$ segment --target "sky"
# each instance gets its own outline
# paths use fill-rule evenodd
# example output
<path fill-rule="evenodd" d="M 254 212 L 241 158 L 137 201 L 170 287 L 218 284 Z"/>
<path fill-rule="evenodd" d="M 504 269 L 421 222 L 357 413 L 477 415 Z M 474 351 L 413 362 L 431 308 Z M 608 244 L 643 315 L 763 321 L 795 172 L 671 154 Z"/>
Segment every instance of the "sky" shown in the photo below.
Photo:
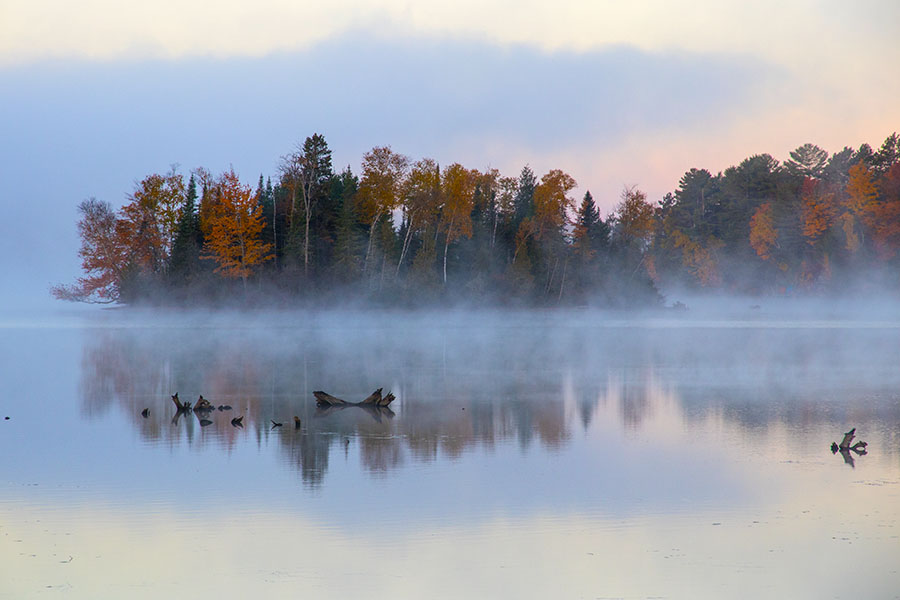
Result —
<path fill-rule="evenodd" d="M 276 173 L 278 160 L 311 133 L 322 133 L 332 148 L 335 166 L 358 170 L 362 153 L 384 144 L 415 159 L 423 157 L 516 175 L 526 163 L 539 175 L 558 167 L 577 180 L 576 198 L 589 189 L 605 215 L 612 211 L 624 186 L 638 186 L 654 202 L 677 187 L 679 177 L 692 166 L 717 172 L 763 151 L 785 161 L 791 150 L 809 141 L 831 152 L 866 142 L 875 147 L 900 127 L 900 78 L 893 76 L 900 59 L 900 4 L 893 0 L 728 2 L 722 0 L 619 2 L 600 0 L 419 2 L 395 0 L 338 0 L 316 3 L 281 0 L 236 1 L 162 0 L 152 3 L 117 0 L 0 0 L 0 190 L 5 216 L 0 223 L 0 268 L 7 283 L 0 291 L 0 307 L 51 304 L 49 285 L 73 281 L 79 272 L 76 205 L 91 196 L 121 206 L 139 179 L 177 164 L 184 173 L 202 165 L 216 173 L 232 167 L 248 184 Z"/>

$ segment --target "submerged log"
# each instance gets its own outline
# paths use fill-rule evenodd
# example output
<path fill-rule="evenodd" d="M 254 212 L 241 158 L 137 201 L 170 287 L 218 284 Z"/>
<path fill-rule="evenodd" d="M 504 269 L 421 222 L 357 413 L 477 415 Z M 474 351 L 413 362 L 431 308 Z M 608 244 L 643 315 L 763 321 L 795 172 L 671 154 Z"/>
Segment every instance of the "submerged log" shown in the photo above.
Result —
<path fill-rule="evenodd" d="M 361 402 L 349 402 L 331 395 L 323 391 L 313 391 L 317 405 L 316 417 L 321 417 L 349 407 L 355 407 L 363 409 L 373 417 L 376 421 L 381 422 L 382 417 L 391 418 L 396 414 L 387 407 L 397 398 L 392 393 L 382 396 L 383 388 L 379 388 Z"/>
<path fill-rule="evenodd" d="M 366 405 L 370 404 L 379 405 L 382 399 L 382 392 L 383 388 L 379 388 L 376 390 L 360 403 L 361 404 Z"/>
<path fill-rule="evenodd" d="M 855 435 L 855 427 L 845 434 L 840 444 L 833 442 L 831 446 L 831 450 L 833 454 L 840 452 L 846 464 L 852 467 L 856 467 L 851 453 L 852 452 L 859 456 L 867 454 L 867 443 L 863 441 L 859 441 L 854 444 L 852 442 Z"/>
<path fill-rule="evenodd" d="M 333 396 L 323 391 L 314 391 L 313 393 L 319 406 L 332 406 L 345 405 L 350 404 L 339 398 Z"/>
<path fill-rule="evenodd" d="M 318 406 L 367 406 L 388 407 L 396 398 L 392 393 L 388 393 L 387 396 L 382 396 L 382 392 L 383 388 L 379 388 L 361 402 L 355 403 L 349 402 L 331 395 L 323 391 L 314 391 L 313 394 L 315 396 Z"/>
<path fill-rule="evenodd" d="M 213 405 L 201 395 L 200 395 L 197 401 L 194 406 L 194 410 L 207 411 L 211 411 L 215 409 Z"/>
<path fill-rule="evenodd" d="M 855 435 L 855 427 L 849 431 L 850 432 L 845 433 L 843 438 L 839 445 L 839 449 L 846 449 L 851 447 L 851 442 Z"/>

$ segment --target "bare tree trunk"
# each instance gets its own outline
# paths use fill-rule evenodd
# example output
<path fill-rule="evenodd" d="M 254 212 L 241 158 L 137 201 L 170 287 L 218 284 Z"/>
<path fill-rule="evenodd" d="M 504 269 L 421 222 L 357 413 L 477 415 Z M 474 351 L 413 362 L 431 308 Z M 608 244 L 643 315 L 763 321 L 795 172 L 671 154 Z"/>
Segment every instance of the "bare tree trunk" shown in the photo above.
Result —
<path fill-rule="evenodd" d="M 498 214 L 496 208 L 493 213 L 493 224 L 491 236 L 491 242 L 490 246 L 492 250 L 495 245 L 496 233 L 498 221 Z"/>
<path fill-rule="evenodd" d="M 367 274 L 367 270 L 372 250 L 373 244 L 373 239 L 375 231 L 375 226 L 380 215 L 376 214 L 370 226 L 369 237 L 366 255 L 364 260 L 364 264 L 363 275 Z"/>
<path fill-rule="evenodd" d="M 273 230 L 273 263 L 277 272 L 277 231 L 276 227 L 277 217 L 277 201 L 274 193 L 272 194 L 273 210 L 273 216 L 272 220 Z"/>
<path fill-rule="evenodd" d="M 293 224 L 294 212 L 295 206 L 297 202 L 297 184 L 295 181 L 292 187 L 292 198 L 291 207 L 289 215 L 289 220 L 292 226 Z"/>
<path fill-rule="evenodd" d="M 548 294 L 551 292 L 553 279 L 554 279 L 556 271 L 558 267 L 559 259 L 557 258 L 551 271 L 549 277 L 545 293 Z"/>
<path fill-rule="evenodd" d="M 308 262 L 309 254 L 308 250 L 309 242 L 309 232 L 310 216 L 309 203 L 307 199 L 306 204 L 305 224 L 304 247 L 304 278 L 308 278 Z"/>
<path fill-rule="evenodd" d="M 410 242 L 413 223 L 413 218 L 410 216 L 408 216 L 407 230 L 401 252 L 400 258 L 398 262 L 396 274 L 399 278 L 399 272 L 409 246 Z"/>
<path fill-rule="evenodd" d="M 447 256 L 449 244 L 449 236 L 447 236 L 445 244 L 445 250 L 443 260 L 443 282 L 445 286 L 447 282 Z"/>
<path fill-rule="evenodd" d="M 447 282 L 447 257 L 449 245 L 451 238 L 451 236 L 454 218 L 452 217 L 446 234 L 445 249 L 443 261 L 443 282 L 445 286 Z"/>
<path fill-rule="evenodd" d="M 247 289 L 246 276 L 246 252 L 244 235 L 242 232 L 240 235 L 241 263 L 241 272 L 242 282 L 245 298 L 246 296 Z M 240 230 L 243 231 L 242 224 L 242 220 L 239 213 L 238 216 L 238 225 Z"/>
<path fill-rule="evenodd" d="M 557 301 L 558 305 L 560 303 L 563 295 L 563 292 L 566 279 L 567 270 L 567 266 L 569 261 L 569 257 L 567 256 L 564 264 L 564 268 L 561 282 L 560 287 L 559 295 Z"/>

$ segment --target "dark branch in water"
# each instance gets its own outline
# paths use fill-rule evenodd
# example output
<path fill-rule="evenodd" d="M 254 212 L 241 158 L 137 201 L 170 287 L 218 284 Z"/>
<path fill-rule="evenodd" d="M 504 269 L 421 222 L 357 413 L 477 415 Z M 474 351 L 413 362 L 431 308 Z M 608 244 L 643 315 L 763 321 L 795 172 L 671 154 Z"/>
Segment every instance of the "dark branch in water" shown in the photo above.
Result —
<path fill-rule="evenodd" d="M 833 442 L 831 446 L 831 450 L 833 454 L 840 452 L 846 464 L 855 468 L 855 464 L 854 457 L 850 454 L 852 452 L 859 456 L 867 454 L 867 443 L 862 441 L 852 444 L 856 429 L 854 428 L 845 434 L 840 444 Z"/>
<path fill-rule="evenodd" d="M 322 391 L 313 391 L 317 404 L 316 417 L 323 417 L 338 411 L 351 407 L 356 407 L 364 410 L 377 421 L 381 423 L 382 417 L 391 419 L 396 415 L 388 406 L 396 399 L 392 393 L 382 396 L 382 388 L 378 388 L 363 401 L 355 403 L 348 402 Z"/>
<path fill-rule="evenodd" d="M 329 406 L 343 406 L 341 405 L 356 406 L 371 405 L 381 407 L 387 407 L 395 400 L 395 396 L 390 392 L 386 396 L 382 396 L 382 392 L 383 388 L 378 388 L 364 400 L 358 403 L 350 403 L 344 400 L 331 395 L 323 391 L 313 391 L 318 407 Z"/>

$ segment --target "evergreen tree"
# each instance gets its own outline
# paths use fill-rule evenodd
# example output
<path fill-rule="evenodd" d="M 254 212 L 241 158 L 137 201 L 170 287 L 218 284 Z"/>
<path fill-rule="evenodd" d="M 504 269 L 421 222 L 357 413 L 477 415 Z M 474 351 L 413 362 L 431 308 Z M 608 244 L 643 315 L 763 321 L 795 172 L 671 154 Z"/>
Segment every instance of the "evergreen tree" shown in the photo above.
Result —
<path fill-rule="evenodd" d="M 534 216 L 534 194 L 537 183 L 537 179 L 533 171 L 526 165 L 521 171 L 518 182 L 518 188 L 513 203 L 514 210 L 513 221 L 514 229 L 517 229 L 524 219 Z"/>
<path fill-rule="evenodd" d="M 195 176 L 191 174 L 185 196 L 185 201 L 180 214 L 171 253 L 168 272 L 171 285 L 183 288 L 189 286 L 201 269 L 200 264 L 200 256 L 203 243 L 203 237 L 200 229 L 199 218 L 196 204 L 198 196 Z"/>
<path fill-rule="evenodd" d="M 331 264 L 331 270 L 336 281 L 345 284 L 357 279 L 362 270 L 362 254 L 364 250 L 365 230 L 360 221 L 356 205 L 357 193 L 359 184 L 358 179 L 347 165 L 345 170 L 332 179 L 331 195 L 339 204 L 339 211 L 334 233 L 335 241 Z"/>

